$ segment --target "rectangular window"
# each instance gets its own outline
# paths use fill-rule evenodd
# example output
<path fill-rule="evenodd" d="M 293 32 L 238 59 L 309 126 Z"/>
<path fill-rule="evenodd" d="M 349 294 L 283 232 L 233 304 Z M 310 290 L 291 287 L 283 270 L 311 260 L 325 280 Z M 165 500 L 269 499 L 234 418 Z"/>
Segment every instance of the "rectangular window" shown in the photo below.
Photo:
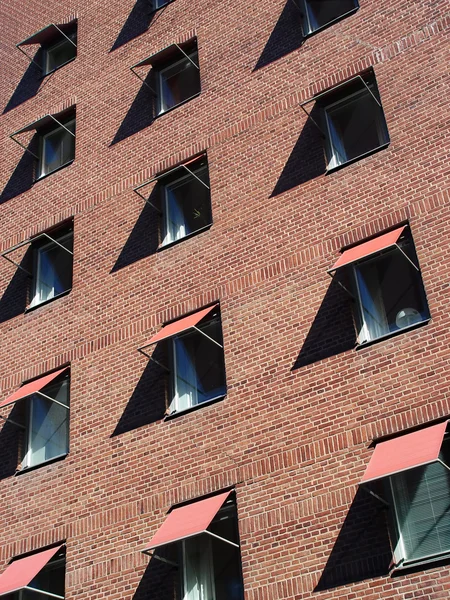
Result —
<path fill-rule="evenodd" d="M 386 122 L 374 76 L 370 74 L 362 78 L 356 78 L 347 84 L 324 94 L 318 102 L 322 110 L 322 119 L 324 124 L 325 146 L 327 161 L 327 171 L 334 169 L 363 157 L 387 146 L 389 142 L 389 137 Z"/>
<path fill-rule="evenodd" d="M 343 18 L 356 11 L 359 8 L 357 0 L 301 0 L 302 12 L 302 20 L 303 34 L 307 36 Z"/>
<path fill-rule="evenodd" d="M 168 4 L 174 0 L 151 0 L 152 10 L 156 10 Z"/>
<path fill-rule="evenodd" d="M 73 257 L 73 231 L 68 232 L 63 232 L 51 239 L 48 237 L 43 237 L 32 244 L 34 257 L 33 272 L 33 285 L 31 297 L 30 307 L 33 307 L 58 297 L 71 289 L 72 285 Z"/>
<path fill-rule="evenodd" d="M 225 374 L 222 343 L 222 335 L 218 310 L 210 319 L 201 323 L 194 328 L 172 338 L 172 402 L 170 406 L 170 412 L 179 412 L 211 400 L 222 397 L 226 394 Z"/>
<path fill-rule="evenodd" d="M 29 397 L 26 430 L 25 451 L 22 463 L 23 468 L 32 467 L 68 453 L 69 433 L 69 376 L 66 374 L 43 388 L 40 392 Z"/>
<path fill-rule="evenodd" d="M 210 225 L 212 221 L 208 171 L 206 161 L 204 160 L 190 167 L 191 174 L 181 169 L 177 170 L 177 174 L 168 181 L 162 178 L 162 206 L 163 220 L 162 245 L 166 245 L 190 235 Z"/>
<path fill-rule="evenodd" d="M 198 51 L 187 52 L 187 56 L 176 54 L 176 59 L 172 61 L 158 70 L 158 114 L 161 114 L 178 105 L 192 98 L 200 93 L 200 78 L 198 66 Z"/>
<path fill-rule="evenodd" d="M 50 132 L 40 135 L 40 157 L 38 169 L 38 177 L 44 176 L 68 164 L 74 160 L 75 154 L 75 118 L 60 126 L 54 127 Z"/>

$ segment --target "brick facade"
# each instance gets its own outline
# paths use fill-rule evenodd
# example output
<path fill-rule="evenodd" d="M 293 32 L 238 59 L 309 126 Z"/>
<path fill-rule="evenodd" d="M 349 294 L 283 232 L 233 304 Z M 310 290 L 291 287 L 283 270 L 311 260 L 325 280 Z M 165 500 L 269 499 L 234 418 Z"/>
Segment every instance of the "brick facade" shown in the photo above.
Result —
<path fill-rule="evenodd" d="M 448 99 L 448 8 L 442 0 L 360 0 L 359 11 L 301 42 L 299 18 L 292 0 L 263 3 L 176 0 L 150 17 L 144 2 L 40 2 L 7 0 L 1 5 L 0 158 L 0 252 L 72 218 L 74 233 L 73 287 L 70 294 L 26 311 L 26 276 L 0 257 L 0 402 L 27 380 L 70 363 L 71 371 L 70 451 L 65 459 L 16 475 L 20 438 L 11 423 L 0 425 L 0 490 L 1 496 L 0 573 L 12 557 L 66 540 L 66 599 L 163 600 L 170 573 L 152 570 L 142 551 L 173 505 L 233 486 L 236 492 L 245 600 L 447 598 L 450 592 L 447 566 L 432 564 L 394 577 L 390 571 L 391 552 L 384 506 L 357 486 L 373 453 L 372 440 L 450 417 L 449 285 L 446 279 L 450 221 Z M 429 323 L 357 350 L 349 298 L 327 273 L 343 248 L 405 222 L 410 224 L 431 316 Z M 227 388 L 225 399 L 171 419 L 164 419 L 168 378 L 137 350 L 167 322 L 220 301 Z M 326 175 L 321 136 L 299 104 L 371 68 L 374 72 L 390 136 L 389 147 Z M 137 185 L 203 151 L 208 158 L 213 224 L 208 230 L 155 252 L 156 213 L 132 191 Z M 198 42 L 201 95 L 152 121 L 148 110 L 150 94 L 128 68 L 174 42 L 180 43 L 196 36 Z M 55 114 L 76 104 L 76 149 L 74 163 L 33 184 L 29 157 L 8 136 L 47 113 Z M 14 45 L 50 23 L 66 22 L 78 18 L 78 54 L 76 59 L 42 80 Z M 24 259 L 26 248 L 17 251 L 16 260 Z M 19 403 L 0 414 L 21 410 Z"/>

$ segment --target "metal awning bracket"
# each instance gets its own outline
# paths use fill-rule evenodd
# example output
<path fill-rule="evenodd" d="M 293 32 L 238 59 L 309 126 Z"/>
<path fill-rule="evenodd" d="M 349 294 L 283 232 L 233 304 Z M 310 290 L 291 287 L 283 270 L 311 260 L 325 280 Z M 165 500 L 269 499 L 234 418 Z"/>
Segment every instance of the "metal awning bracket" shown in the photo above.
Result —
<path fill-rule="evenodd" d="M 412 261 L 398 244 L 395 244 L 395 246 L 402 254 L 415 269 L 419 272 L 420 270 L 418 266 Z"/>
<path fill-rule="evenodd" d="M 354 301 L 355 297 L 354 294 L 348 290 L 348 289 L 342 282 L 337 279 L 336 282 Z M 333 280 L 337 271 L 336 269 L 333 273 L 333 270 L 328 270 L 327 272 L 331 277 Z"/>
<path fill-rule="evenodd" d="M 162 211 L 155 205 L 149 200 L 150 196 L 150 195 L 147 197 L 143 195 L 139 190 L 143 188 L 157 180 L 156 178 L 152 179 L 152 180 L 145 182 L 132 190 L 143 200 L 156 211 L 161 215 L 162 215 Z"/>
<path fill-rule="evenodd" d="M 52 25 L 76 48 L 77 48 L 77 44 L 68 36 L 55 24 L 50 24 Z"/>
<path fill-rule="evenodd" d="M 151 347 L 149 346 L 143 346 L 145 347 L 138 348 L 138 351 L 150 360 L 151 360 L 156 364 L 162 368 L 167 372 L 170 372 L 170 369 L 166 366 L 164 365 L 156 359 L 151 355 L 146 352 L 145 353 L 145 349 Z"/>
<path fill-rule="evenodd" d="M 54 598 L 58 600 L 64 600 L 64 596 L 41 590 L 28 586 L 24 586 L 24 587 L 20 589 L 27 590 L 28 590 L 50 598 Z"/>
<path fill-rule="evenodd" d="M 175 43 L 173 45 L 177 47 L 180 51 L 192 64 L 198 71 L 199 69 L 199 65 L 192 60 L 185 51 L 181 48 L 179 44 Z"/>
<path fill-rule="evenodd" d="M 210 190 L 210 186 L 200 179 L 194 172 L 189 169 L 186 165 L 183 164 L 179 166 L 182 167 L 190 174 L 190 175 L 196 179 L 205 187 L 209 190 Z"/>
<path fill-rule="evenodd" d="M 75 138 L 75 133 L 71 131 L 63 124 L 59 121 L 52 115 L 49 114 L 48 116 L 55 121 L 58 125 L 64 129 L 71 135 Z"/>
<path fill-rule="evenodd" d="M 7 417 L 0 415 L 0 419 L 4 420 L 5 422 L 10 423 L 24 430 L 27 428 L 23 425 Z"/>
<path fill-rule="evenodd" d="M 32 63 L 38 67 L 40 69 L 42 69 L 42 66 L 33 59 L 35 58 L 30 55 L 22 48 L 20 43 L 18 44 L 16 44 L 16 48 L 28 59 L 30 63 Z"/>
<path fill-rule="evenodd" d="M 233 546 L 234 547 L 238 548 L 240 547 L 239 544 L 238 544 L 220 536 L 208 530 L 205 530 L 204 533 L 206 533 L 213 537 L 226 543 Z"/>
<path fill-rule="evenodd" d="M 305 108 L 305 105 L 311 102 L 312 100 L 308 101 L 300 104 L 300 107 L 306 115 L 308 119 L 309 118 L 319 131 L 322 137 L 325 139 L 326 137 L 322 129 L 311 115 Z"/>
<path fill-rule="evenodd" d="M 63 407 L 68 410 L 70 410 L 70 407 L 55 399 L 47 395 L 40 391 L 36 391 L 35 394 L 40 396 L 57 404 Z"/>
<path fill-rule="evenodd" d="M 156 92 L 148 83 L 135 69 L 136 65 L 134 65 L 130 67 L 131 72 L 150 90 L 155 97 L 157 97 L 158 96 Z"/>
<path fill-rule="evenodd" d="M 368 487 L 366 485 L 362 485 L 359 487 L 365 491 L 365 492 L 369 494 L 375 498 L 383 504 L 388 507 L 391 505 L 385 500 Z"/>
<path fill-rule="evenodd" d="M 36 160 L 39 160 L 39 156 L 38 156 L 33 152 L 26 146 L 19 141 L 15 136 L 18 133 L 16 132 L 8 136 L 16 143 L 25 151 L 32 155 Z"/>
<path fill-rule="evenodd" d="M 163 557 L 159 555 L 155 552 L 145 551 L 144 549 L 143 553 L 146 554 L 152 558 L 158 559 L 160 561 L 176 568 L 178 568 L 179 565 L 175 562 Z"/>
<path fill-rule="evenodd" d="M 193 326 L 193 330 L 194 329 L 199 333 L 201 334 L 222 349 L 223 349 L 223 345 L 222 345 L 204 332 L 197 327 L 195 326 Z"/>
<path fill-rule="evenodd" d="M 59 242 L 48 234 L 46 233 L 42 233 L 35 237 L 31 240 L 29 241 L 33 242 L 38 239 L 42 237 L 46 238 L 59 247 L 64 250 L 68 253 L 73 256 L 73 252 L 64 246 Z"/>

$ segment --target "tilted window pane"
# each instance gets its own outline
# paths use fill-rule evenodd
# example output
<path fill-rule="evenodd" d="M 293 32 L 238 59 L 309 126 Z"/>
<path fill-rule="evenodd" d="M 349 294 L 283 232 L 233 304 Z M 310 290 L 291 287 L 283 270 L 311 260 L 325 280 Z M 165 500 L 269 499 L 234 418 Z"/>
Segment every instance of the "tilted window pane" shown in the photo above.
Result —
<path fill-rule="evenodd" d="M 165 220 L 165 230 L 164 234 L 163 245 L 180 239 L 210 224 L 212 219 L 209 189 L 194 177 L 189 174 L 178 181 L 164 188 L 165 198 L 164 214 Z M 204 167 L 194 171 L 196 176 L 206 183 L 208 182 L 207 168 Z"/>

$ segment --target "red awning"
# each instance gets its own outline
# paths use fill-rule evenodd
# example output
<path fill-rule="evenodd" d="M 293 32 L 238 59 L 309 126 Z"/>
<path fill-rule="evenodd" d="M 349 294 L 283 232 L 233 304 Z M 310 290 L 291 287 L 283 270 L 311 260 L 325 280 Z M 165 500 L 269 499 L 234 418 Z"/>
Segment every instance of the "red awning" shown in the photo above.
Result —
<path fill-rule="evenodd" d="M 393 246 L 397 243 L 406 226 L 403 226 L 387 233 L 348 249 L 344 251 L 334 265 L 328 272 L 333 272 L 343 267 Z"/>
<path fill-rule="evenodd" d="M 22 558 L 18 559 L 9 564 L 5 570 L 0 576 L 0 596 L 6 595 L 24 588 L 29 584 L 50 560 L 63 546 L 62 545 Z"/>
<path fill-rule="evenodd" d="M 229 491 L 224 493 L 188 504 L 171 511 L 162 525 L 156 533 L 149 544 L 142 552 L 146 552 L 173 542 L 197 535 L 206 531 L 208 527 L 232 491 Z"/>
<path fill-rule="evenodd" d="M 64 368 L 41 377 L 23 385 L 15 392 L 0 403 L 0 408 L 2 408 L 16 402 L 42 390 L 42 389 L 70 367 L 64 367 Z"/>
<path fill-rule="evenodd" d="M 165 326 L 140 348 L 144 348 L 161 341 L 179 334 L 189 329 L 194 327 L 206 316 L 218 307 L 218 304 L 202 309 L 192 314 L 171 323 Z"/>
<path fill-rule="evenodd" d="M 407 470 L 428 464 L 438 460 L 441 447 L 448 421 L 441 423 L 392 439 L 378 443 L 375 448 L 373 454 L 362 479 L 361 484 L 380 479 Z"/>

